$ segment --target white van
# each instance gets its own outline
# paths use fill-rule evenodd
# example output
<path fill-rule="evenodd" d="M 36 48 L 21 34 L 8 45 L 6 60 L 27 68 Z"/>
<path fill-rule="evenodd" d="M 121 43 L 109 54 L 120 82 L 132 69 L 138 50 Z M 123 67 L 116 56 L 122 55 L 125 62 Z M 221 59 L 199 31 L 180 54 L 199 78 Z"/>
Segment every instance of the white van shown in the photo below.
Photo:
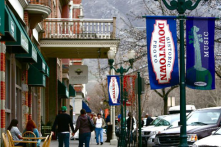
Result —
<path fill-rule="evenodd" d="M 175 114 L 180 113 L 180 105 L 176 106 L 174 106 L 169 108 L 169 114 Z M 196 110 L 195 106 L 193 105 L 186 105 L 186 113 L 189 113 L 195 110 Z"/>

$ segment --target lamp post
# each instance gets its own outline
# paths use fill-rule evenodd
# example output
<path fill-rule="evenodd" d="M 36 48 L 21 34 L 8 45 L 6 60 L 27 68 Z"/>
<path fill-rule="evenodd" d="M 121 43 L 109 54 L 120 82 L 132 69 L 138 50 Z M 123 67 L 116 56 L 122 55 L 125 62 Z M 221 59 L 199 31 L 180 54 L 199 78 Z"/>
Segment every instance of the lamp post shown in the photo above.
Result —
<path fill-rule="evenodd" d="M 114 61 L 115 53 L 113 50 L 109 50 L 108 53 L 108 62 L 110 66 L 110 69 L 115 69 L 113 70 L 117 73 L 120 73 L 121 87 L 120 93 L 121 97 L 121 130 L 120 141 L 118 145 L 120 147 L 124 147 L 126 144 L 125 140 L 126 134 L 126 124 L 125 126 L 126 113 L 124 117 L 123 113 L 124 115 L 124 110 L 123 101 L 124 103 L 123 95 L 124 97 L 123 92 L 123 74 L 129 71 L 129 69 L 132 69 L 134 60 L 135 58 L 135 51 L 132 50 L 128 52 L 128 57 L 130 65 L 128 68 L 124 69 L 121 64 L 120 68 L 116 69 L 113 66 Z M 125 108 L 126 106 L 126 100 L 125 102 Z"/>
<path fill-rule="evenodd" d="M 166 0 L 162 0 L 167 9 L 172 10 L 177 10 L 179 14 L 178 19 L 179 17 L 180 25 L 180 124 L 181 128 L 180 129 L 180 147 L 188 147 L 187 141 L 186 128 L 186 94 L 185 85 L 186 87 L 185 78 L 185 62 L 184 39 L 184 22 L 185 16 L 184 14 L 186 10 L 193 10 L 197 7 L 201 0 L 196 0 L 194 4 L 193 3 L 191 0 L 171 0 L 169 4 Z M 209 0 L 205 0 L 203 1 L 207 1 Z M 156 1 L 158 0 L 154 0 Z"/>

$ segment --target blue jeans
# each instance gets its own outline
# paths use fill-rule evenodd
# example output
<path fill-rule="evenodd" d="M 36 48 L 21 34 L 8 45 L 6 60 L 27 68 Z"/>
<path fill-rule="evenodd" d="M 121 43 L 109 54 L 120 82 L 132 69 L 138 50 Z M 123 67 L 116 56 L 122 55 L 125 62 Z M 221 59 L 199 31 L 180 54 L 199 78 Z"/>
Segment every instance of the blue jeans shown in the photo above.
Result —
<path fill-rule="evenodd" d="M 63 147 L 63 144 L 65 144 L 65 147 L 69 147 L 69 143 L 70 135 L 69 133 L 58 133 L 58 137 L 59 147 Z"/>
<path fill-rule="evenodd" d="M 99 135 L 100 137 L 100 142 L 103 142 L 103 128 L 95 128 L 96 136 L 96 142 L 99 143 Z"/>
<path fill-rule="evenodd" d="M 79 135 L 79 147 L 83 147 L 83 143 L 85 143 L 85 147 L 89 147 L 91 135 L 91 132 L 86 133 L 80 134 Z"/>

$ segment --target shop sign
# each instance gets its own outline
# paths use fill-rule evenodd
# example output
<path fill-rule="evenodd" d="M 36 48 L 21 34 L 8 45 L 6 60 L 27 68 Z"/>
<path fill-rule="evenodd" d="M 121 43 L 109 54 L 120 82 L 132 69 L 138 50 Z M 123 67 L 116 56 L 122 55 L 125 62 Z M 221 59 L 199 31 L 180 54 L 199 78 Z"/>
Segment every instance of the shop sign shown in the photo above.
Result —
<path fill-rule="evenodd" d="M 29 47 L 28 42 L 28 40 L 26 36 L 21 32 L 21 45 L 27 52 L 28 53 L 29 52 L 28 47 Z"/>
<path fill-rule="evenodd" d="M 86 65 L 71 65 L 69 68 L 69 84 L 87 84 L 88 82 L 88 66 Z"/>
<path fill-rule="evenodd" d="M 34 47 L 33 45 L 32 48 L 32 57 L 37 63 L 37 52 L 35 48 Z"/>

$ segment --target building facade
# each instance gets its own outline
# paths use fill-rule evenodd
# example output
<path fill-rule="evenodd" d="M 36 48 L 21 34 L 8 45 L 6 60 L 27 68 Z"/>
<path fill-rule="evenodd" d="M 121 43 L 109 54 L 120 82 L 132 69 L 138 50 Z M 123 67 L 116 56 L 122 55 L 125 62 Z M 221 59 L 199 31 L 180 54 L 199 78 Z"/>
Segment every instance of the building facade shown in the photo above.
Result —
<path fill-rule="evenodd" d="M 46 125 L 51 126 L 62 105 L 66 105 L 72 117 L 74 111 L 79 113 L 80 106 L 79 105 L 82 101 L 84 94 L 82 90 L 84 85 L 73 85 L 69 84 L 69 66 L 72 65 L 82 64 L 82 59 L 89 58 L 107 58 L 107 51 L 111 49 L 116 52 L 119 44 L 119 40 L 115 38 L 116 26 L 116 18 L 110 19 L 83 19 L 83 9 L 81 0 L 2 0 L 0 3 L 0 62 L 1 69 L 0 76 L 1 86 L 0 84 L 1 98 L 0 106 L 1 112 L 0 116 L 1 132 L 5 132 L 12 119 L 18 119 L 19 123 L 19 129 L 23 131 L 28 120 L 32 119 L 35 121 L 39 131 L 41 131 L 41 126 Z"/>

